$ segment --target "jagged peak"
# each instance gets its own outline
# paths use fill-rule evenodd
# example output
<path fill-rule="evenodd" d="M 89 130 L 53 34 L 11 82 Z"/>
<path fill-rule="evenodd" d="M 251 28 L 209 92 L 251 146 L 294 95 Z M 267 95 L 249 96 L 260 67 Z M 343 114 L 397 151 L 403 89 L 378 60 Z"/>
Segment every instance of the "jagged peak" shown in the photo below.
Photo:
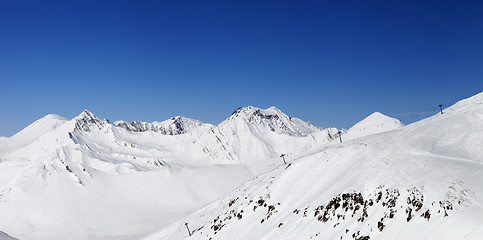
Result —
<path fill-rule="evenodd" d="M 249 118 L 253 116 L 258 116 L 266 118 L 270 118 L 289 117 L 280 110 L 274 106 L 270 107 L 266 109 L 262 109 L 257 107 L 250 106 L 246 106 L 244 107 L 240 107 L 234 111 L 228 119 L 234 119 L 240 117 L 245 118 Z"/>
<path fill-rule="evenodd" d="M 74 118 L 74 119 L 79 120 L 79 119 L 94 120 L 98 120 L 100 119 L 96 117 L 98 116 L 96 116 L 91 112 L 89 110 L 85 109 L 84 111 L 79 114 L 79 115 Z"/>
<path fill-rule="evenodd" d="M 239 121 L 244 124 L 255 126 L 261 131 L 265 131 L 268 129 L 269 131 L 281 133 L 294 136 L 305 136 L 311 133 L 322 130 L 322 128 L 313 125 L 296 118 L 292 118 L 288 116 L 279 109 L 274 106 L 264 109 L 251 106 L 244 107 L 241 107 L 234 111 L 231 116 L 230 116 L 218 126 L 227 126 L 231 125 L 233 121 Z"/>
<path fill-rule="evenodd" d="M 189 118 L 182 116 L 175 116 L 177 117 L 173 117 L 166 121 L 186 122 L 201 123 L 202 123 L 201 121 L 194 119 Z M 165 120 L 164 122 L 166 122 Z"/>
<path fill-rule="evenodd" d="M 247 106 L 243 107 L 240 107 L 235 110 L 231 115 L 232 116 L 236 115 L 237 116 L 239 114 L 244 112 L 248 112 L 252 110 L 253 109 L 258 109 L 260 108 L 256 108 L 252 106 Z"/>
<path fill-rule="evenodd" d="M 180 119 L 185 120 L 186 118 L 186 120 L 190 119 L 179 115 L 171 118 L 169 119 L 174 120 Z"/>
<path fill-rule="evenodd" d="M 76 117 L 74 118 L 76 126 L 77 129 L 81 129 L 85 131 L 90 131 L 89 125 L 95 125 L 99 128 L 101 128 L 104 124 L 104 122 L 102 121 L 96 116 L 91 112 L 86 109 Z"/>
<path fill-rule="evenodd" d="M 205 124 L 197 120 L 188 118 L 181 116 L 176 116 L 161 122 L 156 121 L 151 123 L 138 121 L 127 122 L 123 121 L 118 121 L 114 122 L 114 126 L 123 128 L 129 131 L 136 132 L 154 131 L 166 135 L 179 135 L 187 133 L 191 131 L 190 129 L 205 125 Z"/>

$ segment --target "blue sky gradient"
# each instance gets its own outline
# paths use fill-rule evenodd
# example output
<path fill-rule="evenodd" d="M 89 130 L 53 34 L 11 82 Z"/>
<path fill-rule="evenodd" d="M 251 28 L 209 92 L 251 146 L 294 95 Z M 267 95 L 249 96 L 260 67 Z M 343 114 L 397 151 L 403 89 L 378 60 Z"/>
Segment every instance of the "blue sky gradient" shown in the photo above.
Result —
<path fill-rule="evenodd" d="M 412 112 L 419 112 L 475 94 L 483 89 L 483 4 L 479 1 L 382 1 L 238 1 L 3 1 L 0 8 L 0 136 L 11 136 L 34 121 L 52 112 L 71 119 L 86 108 L 100 117 L 115 120 L 161 121 L 179 115 L 214 124 L 221 122 L 238 107 L 250 105 L 265 108 L 275 105 L 290 116 L 297 117 L 323 127 L 348 128 L 374 111 L 401 118 L 406 123 L 413 121 Z"/>

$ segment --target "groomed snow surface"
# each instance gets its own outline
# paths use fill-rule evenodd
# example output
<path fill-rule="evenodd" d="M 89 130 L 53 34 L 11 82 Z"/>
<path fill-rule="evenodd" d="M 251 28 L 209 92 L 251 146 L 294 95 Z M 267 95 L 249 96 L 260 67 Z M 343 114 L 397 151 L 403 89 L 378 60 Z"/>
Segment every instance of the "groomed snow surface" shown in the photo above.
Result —
<path fill-rule="evenodd" d="M 335 128 L 323 129 L 296 118 L 289 117 L 274 107 L 265 110 L 252 107 L 239 108 L 223 122 L 216 126 L 181 117 L 152 123 L 118 121 L 113 124 L 85 111 L 71 121 L 52 114 L 44 117 L 12 137 L 0 141 L 0 233 L 20 239 L 326 239 L 483 239 L 483 93 L 462 101 L 438 114 L 406 127 L 397 120 L 376 112 L 343 133 L 341 144 Z M 283 152 L 287 165 L 279 157 Z"/>

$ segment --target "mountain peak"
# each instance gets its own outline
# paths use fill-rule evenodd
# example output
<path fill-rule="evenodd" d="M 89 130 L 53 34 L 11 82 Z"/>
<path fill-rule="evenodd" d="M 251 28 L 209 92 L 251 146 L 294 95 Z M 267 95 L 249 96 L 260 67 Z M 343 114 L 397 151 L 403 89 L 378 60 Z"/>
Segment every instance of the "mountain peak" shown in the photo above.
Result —
<path fill-rule="evenodd" d="M 274 111 L 280 111 L 277 107 L 273 106 L 270 107 L 265 110 Z"/>
<path fill-rule="evenodd" d="M 200 121 L 192 119 L 182 116 L 176 116 L 169 119 L 172 121 L 191 121 L 198 122 Z"/>
<path fill-rule="evenodd" d="M 100 128 L 101 127 L 105 124 L 91 112 L 86 109 L 76 117 L 74 119 L 76 122 L 76 128 L 81 129 L 85 131 L 90 131 L 89 125 L 95 125 Z"/>
<path fill-rule="evenodd" d="M 249 106 L 244 106 L 246 107 L 241 107 L 235 110 L 229 118 L 246 117 L 250 117 L 254 115 L 259 116 L 265 116 L 269 118 L 272 117 L 277 117 L 286 116 L 283 112 L 274 106 L 270 107 L 266 109 L 262 109 L 257 107 Z"/>
<path fill-rule="evenodd" d="M 399 120 L 385 115 L 379 112 L 374 112 L 350 128 L 347 132 L 349 138 L 351 139 L 370 135 L 384 132 L 391 131 L 404 126 Z"/>
<path fill-rule="evenodd" d="M 376 112 L 373 113 L 368 116 L 369 117 L 388 117 L 388 116 L 376 111 Z"/>
<path fill-rule="evenodd" d="M 386 122 L 393 122 L 397 124 L 398 122 L 400 125 L 400 121 L 399 120 L 388 116 L 376 111 L 368 116 L 366 118 L 359 122 L 355 125 L 353 126 L 365 127 L 369 125 L 380 124 L 382 124 Z"/>
<path fill-rule="evenodd" d="M 79 114 L 79 115 L 74 118 L 75 119 L 80 119 L 93 120 L 97 120 L 95 119 L 99 120 L 93 113 L 86 109 L 84 111 Z"/>
<path fill-rule="evenodd" d="M 177 116 L 159 123 L 155 123 L 160 131 L 162 133 L 168 135 L 179 135 L 192 132 L 193 130 L 205 125 L 205 124 L 197 120 L 192 119 L 181 116 Z"/>
<path fill-rule="evenodd" d="M 231 116 L 219 125 L 231 125 L 227 122 L 239 122 L 239 124 L 245 124 L 249 125 L 251 130 L 263 132 L 269 131 L 295 136 L 305 136 L 309 134 L 320 130 L 320 128 L 296 118 L 291 118 L 274 106 L 264 109 L 251 106 L 244 107 L 241 107 L 234 111 Z"/>
<path fill-rule="evenodd" d="M 240 107 L 235 110 L 231 115 L 230 117 L 232 117 L 236 116 L 236 117 L 243 113 L 247 113 L 252 111 L 254 109 L 259 109 L 252 106 L 246 106 L 244 107 Z"/>

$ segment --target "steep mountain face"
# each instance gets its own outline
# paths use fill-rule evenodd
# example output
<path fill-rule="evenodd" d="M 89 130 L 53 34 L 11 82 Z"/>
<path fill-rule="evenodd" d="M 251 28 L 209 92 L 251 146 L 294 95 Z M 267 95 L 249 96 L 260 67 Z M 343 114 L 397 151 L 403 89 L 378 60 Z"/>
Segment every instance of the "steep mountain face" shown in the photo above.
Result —
<path fill-rule="evenodd" d="M 145 239 L 346 239 L 359 240 L 382 239 L 480 239 L 483 235 L 483 147 L 483 93 L 471 98 L 461 101 L 439 114 L 416 123 L 383 133 L 361 137 L 341 143 L 334 141 L 307 152 L 287 157 L 289 164 L 281 165 L 245 184 L 238 189 L 193 214 L 150 236 Z M 363 123 L 382 116 L 376 114 Z M 188 235 L 186 223 L 192 232 Z M 371 125 L 360 124 L 357 128 Z"/>

